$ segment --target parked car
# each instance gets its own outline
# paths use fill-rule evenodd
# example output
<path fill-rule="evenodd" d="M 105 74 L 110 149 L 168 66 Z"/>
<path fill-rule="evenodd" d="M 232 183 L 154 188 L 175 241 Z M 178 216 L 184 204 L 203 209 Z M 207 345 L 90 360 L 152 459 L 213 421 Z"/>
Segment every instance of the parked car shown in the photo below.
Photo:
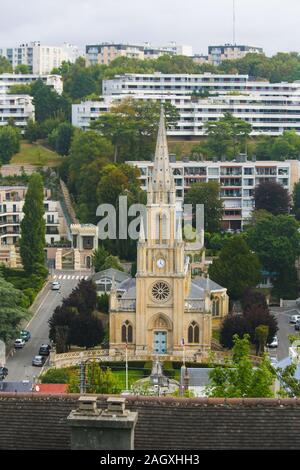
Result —
<path fill-rule="evenodd" d="M 32 366 L 42 367 L 45 363 L 46 359 L 44 356 L 40 355 L 36 355 L 33 359 L 32 362 Z"/>
<path fill-rule="evenodd" d="M 271 348 L 277 348 L 278 346 L 278 337 L 276 336 L 274 336 L 273 340 L 267 345 Z"/>
<path fill-rule="evenodd" d="M 25 344 L 25 340 L 21 338 L 19 338 L 15 340 L 14 344 L 14 348 L 17 349 L 21 349 L 23 348 Z"/>
<path fill-rule="evenodd" d="M 20 338 L 24 340 L 25 342 L 29 341 L 29 340 L 31 337 L 31 335 L 29 331 L 25 330 L 21 330 L 20 334 Z"/>
<path fill-rule="evenodd" d="M 296 331 L 299 331 L 300 329 L 300 320 L 296 320 L 298 321 L 294 324 L 296 325 L 294 326 Z"/>
<path fill-rule="evenodd" d="M 61 284 L 57 281 L 53 281 L 51 285 L 51 290 L 60 290 Z"/>
<path fill-rule="evenodd" d="M 300 315 L 292 315 L 290 318 L 290 323 L 295 324 L 296 324 L 297 321 L 300 320 Z"/>
<path fill-rule="evenodd" d="M 48 344 L 42 344 L 39 349 L 39 355 L 44 356 L 48 356 L 50 354 L 51 346 Z"/>
<path fill-rule="evenodd" d="M 8 369 L 5 367 L 0 367 L 0 380 L 4 380 L 8 374 Z"/>

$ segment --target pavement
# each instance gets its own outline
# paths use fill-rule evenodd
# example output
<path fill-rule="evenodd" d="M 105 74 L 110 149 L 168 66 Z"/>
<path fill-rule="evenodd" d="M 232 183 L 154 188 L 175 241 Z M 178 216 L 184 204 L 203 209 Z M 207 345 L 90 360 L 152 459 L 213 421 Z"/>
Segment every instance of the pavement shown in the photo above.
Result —
<path fill-rule="evenodd" d="M 39 367 L 32 367 L 32 361 L 33 357 L 38 354 L 39 348 L 42 343 L 49 343 L 49 330 L 48 321 L 57 306 L 61 304 L 63 298 L 68 297 L 71 292 L 76 286 L 80 280 L 88 278 L 88 273 L 84 272 L 69 271 L 67 272 L 53 272 L 47 284 L 39 295 L 38 300 L 35 304 L 34 315 L 24 329 L 28 330 L 31 334 L 31 338 L 25 345 L 23 349 L 11 351 L 12 355 L 7 358 L 6 365 L 8 369 L 8 375 L 6 380 L 12 382 L 22 381 L 26 380 L 33 381 L 40 375 L 43 369 Z M 51 291 L 51 282 L 54 280 L 59 280 L 61 287 L 60 291 Z"/>
<path fill-rule="evenodd" d="M 300 313 L 297 309 L 277 308 L 271 307 L 271 312 L 277 318 L 279 330 L 277 333 L 278 339 L 278 347 L 276 348 L 269 349 L 270 355 L 275 358 L 279 361 L 287 357 L 288 357 L 290 344 L 288 337 L 289 334 L 296 334 L 299 332 L 295 331 L 294 325 L 289 323 L 290 317 L 293 315 L 299 315 Z"/>

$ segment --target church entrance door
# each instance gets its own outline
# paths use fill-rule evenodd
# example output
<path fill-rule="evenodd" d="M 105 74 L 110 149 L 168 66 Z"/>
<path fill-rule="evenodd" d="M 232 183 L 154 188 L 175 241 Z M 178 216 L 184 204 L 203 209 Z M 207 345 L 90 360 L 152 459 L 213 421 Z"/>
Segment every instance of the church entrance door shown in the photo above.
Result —
<path fill-rule="evenodd" d="M 157 354 L 166 354 L 167 352 L 167 332 L 161 331 L 155 331 L 154 334 L 154 352 Z"/>

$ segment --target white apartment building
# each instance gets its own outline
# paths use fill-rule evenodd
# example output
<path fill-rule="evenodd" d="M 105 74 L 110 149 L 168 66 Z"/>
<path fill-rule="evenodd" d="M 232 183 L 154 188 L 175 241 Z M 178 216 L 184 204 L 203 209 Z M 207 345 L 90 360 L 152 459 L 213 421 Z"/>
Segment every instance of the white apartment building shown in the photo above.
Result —
<path fill-rule="evenodd" d="M 242 229 L 244 224 L 250 217 L 254 207 L 254 190 L 256 186 L 265 181 L 275 181 L 281 184 L 292 194 L 294 184 L 300 180 L 300 162 L 296 160 L 290 160 L 282 162 L 274 161 L 248 161 L 242 156 L 235 161 L 202 161 L 198 162 L 185 159 L 185 161 L 179 161 L 173 160 L 171 155 L 170 161 L 174 176 L 176 188 L 176 196 L 178 201 L 182 202 L 184 198 L 184 193 L 195 183 L 202 182 L 217 181 L 220 185 L 220 196 L 224 204 L 223 225 L 224 230 L 238 230 Z M 141 188 L 147 191 L 147 185 L 152 171 L 153 165 L 153 161 L 130 161 L 126 163 L 139 168 L 140 172 Z"/>
<path fill-rule="evenodd" d="M 176 126 L 168 129 L 168 135 L 175 139 L 196 139 L 206 135 L 205 125 L 210 122 L 218 121 L 227 111 L 244 120 L 252 125 L 252 135 L 260 135 L 265 134 L 275 136 L 279 135 L 286 130 L 294 129 L 300 133 L 300 82 L 288 83 L 275 83 L 251 81 L 247 75 L 217 75 L 208 73 L 196 75 L 182 74 L 167 74 L 155 73 L 153 74 L 127 74 L 103 81 L 103 96 L 96 102 L 83 102 L 72 107 L 72 116 L 73 124 L 84 129 L 88 128 L 90 121 L 94 120 L 103 112 L 107 112 L 113 104 L 120 102 L 122 99 L 130 97 L 141 100 L 154 100 L 164 102 L 169 102 L 177 108 L 180 118 Z"/>
<path fill-rule="evenodd" d="M 32 119 L 34 120 L 35 115 L 35 111 L 31 96 L 27 95 L 1 94 L 0 92 L 0 126 L 7 125 L 12 118 L 14 123 L 21 131 L 23 133 L 27 125 L 28 120 Z"/>
<path fill-rule="evenodd" d="M 97 119 L 102 113 L 109 112 L 111 107 L 127 97 L 131 97 L 138 100 L 153 100 L 163 102 L 169 102 L 177 108 L 180 118 L 176 125 L 168 129 L 168 135 L 174 139 L 198 139 L 206 135 L 206 124 L 217 121 L 223 117 L 224 113 L 228 112 L 252 125 L 252 136 L 265 135 L 278 136 L 286 130 L 295 130 L 300 133 L 300 94 L 293 93 L 289 96 L 276 94 L 272 95 L 255 92 L 238 95 L 227 94 L 200 99 L 189 95 L 181 95 L 158 93 L 139 92 L 132 94 L 106 95 L 96 102 L 90 101 L 72 105 L 72 122 L 74 126 L 86 130 L 92 121 Z"/>
<path fill-rule="evenodd" d="M 60 67 L 63 61 L 67 61 L 74 62 L 80 56 L 80 52 L 77 46 L 66 43 L 60 46 L 52 46 L 42 45 L 39 41 L 21 44 L 17 47 L 12 47 L 0 48 L 0 56 L 6 57 L 10 62 L 14 70 L 17 65 L 28 65 L 30 73 L 41 75 L 47 75 L 55 68 Z"/>
<path fill-rule="evenodd" d="M 29 85 L 34 82 L 38 80 L 42 80 L 47 86 L 49 86 L 59 94 L 61 95 L 63 91 L 63 83 L 61 75 L 48 75 L 26 74 L 21 74 L 5 73 L 0 75 L 0 94 L 3 93 L 5 94 L 9 92 L 10 88 L 15 85 Z"/>
<path fill-rule="evenodd" d="M 20 224 L 24 215 L 22 211 L 27 190 L 27 186 L 0 186 L 0 245 L 13 245 L 17 244 L 20 236 Z M 49 190 L 45 190 L 45 197 L 44 204 L 45 208 L 46 234 L 46 244 L 53 244 L 60 241 L 61 235 L 64 231 L 62 210 L 58 201 L 50 200 L 51 194 Z"/>
<path fill-rule="evenodd" d="M 165 46 L 154 46 L 148 42 L 144 43 L 143 45 L 139 44 L 113 43 L 107 43 L 105 42 L 100 44 L 86 45 L 86 58 L 87 66 L 98 64 L 102 64 L 109 65 L 111 61 L 112 61 L 118 57 L 127 57 L 141 60 L 148 59 L 156 59 L 163 55 L 179 55 L 192 56 L 193 52 L 192 47 L 187 45 L 179 45 L 175 42 L 171 42 Z"/>
<path fill-rule="evenodd" d="M 210 73 L 196 74 L 165 74 L 158 72 L 151 74 L 132 74 L 116 75 L 113 79 L 103 80 L 103 87 L 102 91 L 103 95 L 136 94 L 146 93 L 149 94 L 161 94 L 188 95 L 200 93 L 220 94 L 229 93 L 247 93 L 258 92 L 267 95 L 289 95 L 295 93 L 300 93 L 300 82 L 296 82 L 290 83 L 286 82 L 276 83 L 271 83 L 267 81 L 258 81 L 250 80 L 248 75 L 228 74 L 214 74 Z"/>
<path fill-rule="evenodd" d="M 213 46 L 208 46 L 208 62 L 216 66 L 220 65 L 222 61 L 227 60 L 232 60 L 241 59 L 250 53 L 262 54 L 264 50 L 260 47 L 246 45 L 226 44 L 225 45 Z"/>

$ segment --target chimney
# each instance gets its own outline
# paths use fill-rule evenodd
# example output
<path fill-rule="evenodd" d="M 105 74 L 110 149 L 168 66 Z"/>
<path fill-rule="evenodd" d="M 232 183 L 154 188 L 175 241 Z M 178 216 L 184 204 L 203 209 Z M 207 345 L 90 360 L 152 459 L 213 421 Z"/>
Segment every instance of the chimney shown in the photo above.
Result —
<path fill-rule="evenodd" d="M 78 401 L 79 407 L 71 412 L 67 419 L 71 429 L 71 450 L 134 450 L 134 430 L 138 417 L 138 413 L 126 410 L 125 403 L 125 398 L 119 397 L 111 397 L 107 399 L 107 408 L 103 411 L 97 408 L 97 396 L 81 396 Z"/>

